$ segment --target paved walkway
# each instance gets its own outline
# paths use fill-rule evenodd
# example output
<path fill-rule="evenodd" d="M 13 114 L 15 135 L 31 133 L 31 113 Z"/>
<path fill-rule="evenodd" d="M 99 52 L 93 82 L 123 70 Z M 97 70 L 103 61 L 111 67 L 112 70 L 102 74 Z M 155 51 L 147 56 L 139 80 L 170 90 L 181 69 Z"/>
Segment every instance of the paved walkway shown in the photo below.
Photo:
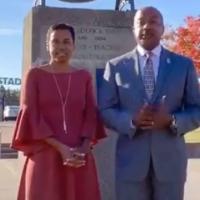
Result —
<path fill-rule="evenodd" d="M 2 159 L 4 160 L 0 160 L 0 200 L 16 200 L 16 196 L 17 186 L 18 185 L 20 172 L 21 164 L 18 159 Z M 188 179 L 185 188 L 185 199 L 183 200 L 200 200 L 200 159 L 190 159 L 188 165 Z"/>
<path fill-rule="evenodd" d="M 21 157 L 18 159 L 0 159 L 0 200 L 16 200 L 16 194 L 23 163 L 23 157 L 19 156 Z M 183 200 L 200 200 L 200 159 L 189 159 L 188 164 L 188 176 L 187 181 L 185 187 L 185 199 Z M 0 139 L 1 141 L 5 143 L 10 142 L 13 123 L 8 122 L 6 123 L 0 123 L 0 131 L 4 133 Z M 106 194 L 104 199 L 101 200 L 114 200 L 111 196 L 107 195 Z M 100 163 L 99 163 L 98 167 L 101 167 Z M 110 192 L 110 188 L 106 190 Z M 106 199 L 107 196 L 110 199 Z M 107 189 L 107 184 L 105 185 Z M 105 158 L 105 156 L 102 157 Z"/>
<path fill-rule="evenodd" d="M 200 159 L 189 159 L 188 166 L 188 174 L 187 181 L 185 187 L 185 200 L 200 200 Z"/>
<path fill-rule="evenodd" d="M 0 162 L 0 200 L 16 200 L 17 186 L 20 174 L 19 172 L 20 170 L 19 164 L 19 160 L 15 159 L 1 159 Z"/>

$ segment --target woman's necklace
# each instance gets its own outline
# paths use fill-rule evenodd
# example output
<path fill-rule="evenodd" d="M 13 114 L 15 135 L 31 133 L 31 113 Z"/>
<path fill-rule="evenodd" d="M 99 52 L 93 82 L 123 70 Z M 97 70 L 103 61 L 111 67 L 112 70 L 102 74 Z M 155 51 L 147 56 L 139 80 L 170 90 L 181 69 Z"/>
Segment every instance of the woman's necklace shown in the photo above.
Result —
<path fill-rule="evenodd" d="M 52 76 L 54 80 L 56 87 L 57 91 L 59 95 L 62 108 L 62 112 L 63 124 L 63 129 L 66 134 L 67 134 L 67 130 L 66 115 L 66 110 L 67 102 L 69 97 L 71 82 L 71 74 L 69 74 L 69 77 L 67 87 L 65 98 L 65 100 L 61 92 L 61 90 L 58 83 L 56 76 L 55 76 L 53 68 L 52 69 Z"/>

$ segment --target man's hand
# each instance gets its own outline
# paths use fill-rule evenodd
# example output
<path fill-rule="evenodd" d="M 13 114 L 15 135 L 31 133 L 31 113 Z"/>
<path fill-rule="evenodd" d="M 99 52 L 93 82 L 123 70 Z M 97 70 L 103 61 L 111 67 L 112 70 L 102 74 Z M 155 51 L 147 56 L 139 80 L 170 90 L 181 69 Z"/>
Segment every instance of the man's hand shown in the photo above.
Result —
<path fill-rule="evenodd" d="M 154 111 L 155 109 L 153 116 L 154 125 L 153 128 L 160 129 L 165 129 L 169 127 L 170 127 L 170 125 L 172 122 L 172 116 L 169 114 L 164 106 L 165 105 L 160 104 L 162 105 L 160 105 L 156 107 L 155 107 Z"/>
<path fill-rule="evenodd" d="M 169 127 L 172 121 L 172 117 L 171 116 L 167 111 L 163 104 L 157 105 L 159 106 L 145 104 L 140 110 L 135 119 L 132 120 L 133 124 L 138 128 L 142 130 L 157 129 L 165 129 Z"/>
<path fill-rule="evenodd" d="M 143 130 L 152 129 L 152 128 L 154 124 L 154 118 L 153 107 L 147 104 L 146 104 L 139 110 L 138 114 L 137 114 L 135 119 L 132 119 L 133 124 L 138 128 Z"/>

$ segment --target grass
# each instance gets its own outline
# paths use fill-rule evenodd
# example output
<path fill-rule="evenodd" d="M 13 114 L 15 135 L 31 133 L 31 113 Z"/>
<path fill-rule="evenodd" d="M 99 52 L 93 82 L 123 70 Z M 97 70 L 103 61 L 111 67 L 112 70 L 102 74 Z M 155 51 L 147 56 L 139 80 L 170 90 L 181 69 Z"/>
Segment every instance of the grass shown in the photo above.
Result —
<path fill-rule="evenodd" d="M 185 135 L 186 142 L 189 143 L 200 143 L 200 128 L 196 129 L 195 130 L 190 132 Z"/>

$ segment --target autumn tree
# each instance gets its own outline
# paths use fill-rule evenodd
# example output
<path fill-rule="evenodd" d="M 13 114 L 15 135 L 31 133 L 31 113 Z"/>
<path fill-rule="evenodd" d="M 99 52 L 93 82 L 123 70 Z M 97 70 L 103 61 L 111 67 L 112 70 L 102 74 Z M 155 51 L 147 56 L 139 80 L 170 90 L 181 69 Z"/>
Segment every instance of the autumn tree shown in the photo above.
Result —
<path fill-rule="evenodd" d="M 165 45 L 170 49 L 180 54 L 190 57 L 193 61 L 198 72 L 200 73 L 200 16 L 198 17 L 187 17 L 185 20 L 185 25 L 177 28 L 178 29 L 173 29 L 169 27 L 167 27 L 167 29 L 164 35 L 163 39 L 164 45 Z"/>

